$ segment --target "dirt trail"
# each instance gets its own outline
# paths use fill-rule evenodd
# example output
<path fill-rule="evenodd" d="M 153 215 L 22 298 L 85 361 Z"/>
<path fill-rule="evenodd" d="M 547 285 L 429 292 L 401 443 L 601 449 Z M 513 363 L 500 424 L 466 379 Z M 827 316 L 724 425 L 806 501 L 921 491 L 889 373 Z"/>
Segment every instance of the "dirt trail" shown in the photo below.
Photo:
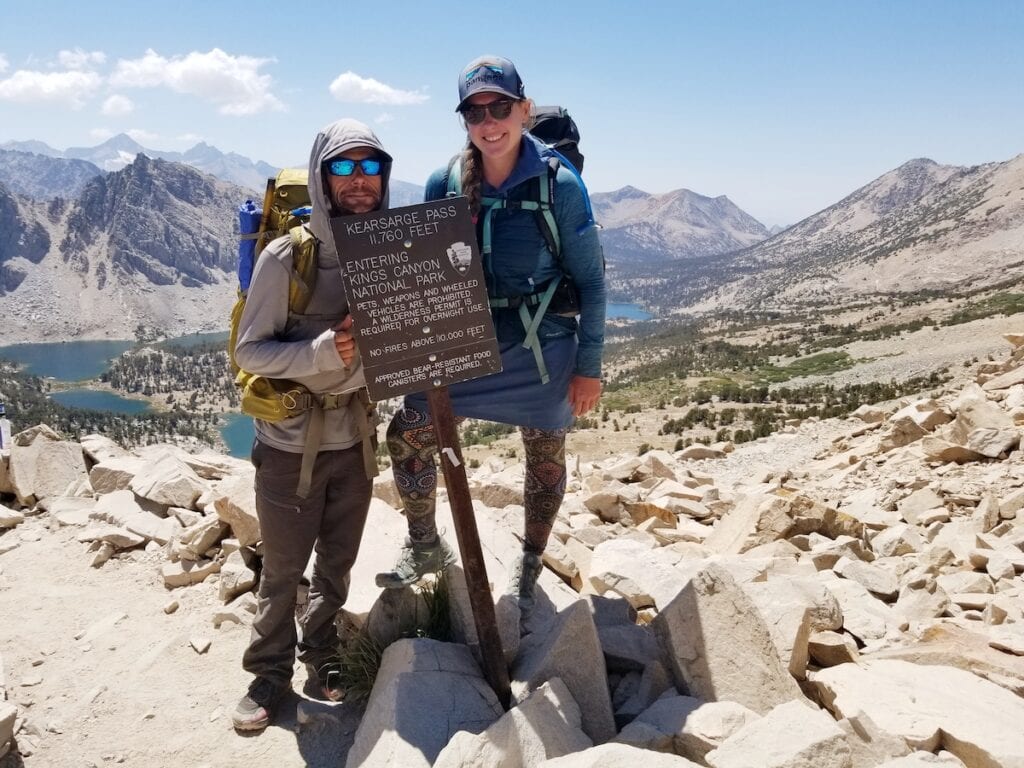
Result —
<path fill-rule="evenodd" d="M 299 691 L 306 681 L 304 666 L 296 666 L 295 691 L 275 724 L 257 736 L 236 735 L 229 714 L 250 680 L 239 663 L 250 632 L 235 623 L 214 629 L 211 616 L 220 606 L 215 582 L 168 591 L 159 576 L 160 554 L 139 552 L 110 560 L 99 569 L 91 568 L 87 545 L 75 541 L 76 529 L 47 530 L 45 517 L 31 519 L 2 537 L 4 542 L 21 541 L 17 548 L 0 556 L 0 646 L 8 696 L 29 723 L 28 736 L 19 737 L 19 747 L 33 755 L 0 759 L 0 768 L 43 766 L 50 768 L 86 768 L 108 766 L 231 768 L 235 766 L 342 766 L 361 714 L 354 705 L 305 701 Z M 213 641 L 206 653 L 198 654 L 189 642 L 195 637 Z M 301 701 L 308 717 L 299 726 L 295 710 Z M 181 607 L 169 615 L 162 609 L 174 599 Z"/>

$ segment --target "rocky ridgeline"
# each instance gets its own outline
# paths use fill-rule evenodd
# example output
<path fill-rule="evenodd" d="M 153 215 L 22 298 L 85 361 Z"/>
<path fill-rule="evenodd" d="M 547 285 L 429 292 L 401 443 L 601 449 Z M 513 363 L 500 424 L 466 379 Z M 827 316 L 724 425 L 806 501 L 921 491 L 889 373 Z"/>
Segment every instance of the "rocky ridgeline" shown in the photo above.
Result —
<path fill-rule="evenodd" d="M 785 460 L 725 483 L 726 467 L 746 449 L 722 445 L 572 464 L 570 487 L 546 555 L 538 607 L 519 632 L 518 613 L 500 589 L 520 547 L 522 467 L 493 460 L 471 473 L 470 484 L 512 684 L 514 707 L 505 713 L 484 679 L 463 574 L 456 565 L 449 573 L 453 643 L 399 637 L 419 599 L 415 591 L 372 589 L 374 572 L 389 567 L 405 531 L 390 473 L 379 478 L 343 624 L 388 645 L 348 757 L 347 766 L 649 766 L 897 768 L 933 766 L 1024 767 L 1024 453 L 1019 445 L 1024 414 L 1024 336 L 1010 335 L 1011 358 L 983 366 L 976 383 L 944 396 L 862 408 L 844 423 L 846 431 L 812 461 L 784 467 Z M 192 455 L 171 446 L 153 446 L 128 453 L 97 435 L 72 444 L 41 425 L 20 433 L 0 467 L 0 493 L 14 500 L 0 510 L 0 528 L 12 529 L 34 515 L 51 527 L 76 526 L 95 566 L 139 547 L 160 555 L 162 584 L 172 592 L 215 578 L 223 605 L 210 615 L 211 625 L 251 622 L 261 550 L 250 465 L 214 453 Z M 0 745 L 10 742 L 26 720 L 0 694 Z M 18 545 L 17 531 L 0 534 L 0 555 Z M 296 716 L 300 728 L 317 716 L 301 702 Z M 804 424 L 788 440 L 810 439 L 815 424 Z M 197 652 L 211 641 L 197 636 Z"/>

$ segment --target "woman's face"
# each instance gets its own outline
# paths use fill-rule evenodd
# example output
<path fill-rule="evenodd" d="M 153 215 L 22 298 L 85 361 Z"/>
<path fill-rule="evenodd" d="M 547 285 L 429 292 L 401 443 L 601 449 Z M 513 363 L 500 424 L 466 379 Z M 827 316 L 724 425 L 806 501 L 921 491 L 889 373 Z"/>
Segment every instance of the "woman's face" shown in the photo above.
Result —
<path fill-rule="evenodd" d="M 485 117 L 482 122 L 475 124 L 465 123 L 470 140 L 480 151 L 485 162 L 517 157 L 523 130 L 529 117 L 530 102 L 524 99 L 513 103 L 510 114 L 505 119 L 495 119 L 489 109 L 484 110 Z M 467 100 L 467 104 L 475 106 L 483 106 L 500 101 L 507 101 L 508 97 L 501 93 L 484 92 L 472 95 Z"/>

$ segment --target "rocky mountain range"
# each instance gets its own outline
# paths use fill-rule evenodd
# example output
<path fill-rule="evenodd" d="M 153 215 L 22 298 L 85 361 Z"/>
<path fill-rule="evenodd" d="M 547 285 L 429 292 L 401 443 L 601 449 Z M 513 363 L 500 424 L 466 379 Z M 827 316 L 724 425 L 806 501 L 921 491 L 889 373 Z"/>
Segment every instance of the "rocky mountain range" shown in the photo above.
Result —
<path fill-rule="evenodd" d="M 1024 277 L 1024 154 L 1007 161 L 963 168 L 917 159 L 903 164 L 822 211 L 775 234 L 724 197 L 711 198 L 683 189 L 657 196 L 632 187 L 592 195 L 595 217 L 601 224 L 612 298 L 642 303 L 657 313 L 743 307 L 779 307 L 802 303 L 856 301 L 872 296 L 925 290 L 963 292 Z M 232 299 L 235 250 L 235 207 L 277 170 L 201 143 L 185 153 L 151 153 L 123 134 L 95 147 L 57 151 L 39 142 L 6 143 L 0 151 L 0 309 L 19 321 L 3 335 L 12 342 L 66 334 L 79 337 L 130 336 L 139 323 L 174 332 L 220 329 Z M 393 180 L 392 206 L 407 205 L 422 200 L 422 186 Z"/>
<path fill-rule="evenodd" d="M 632 186 L 627 186 L 613 192 L 591 194 L 595 217 L 602 226 L 602 241 L 607 258 L 612 265 L 626 259 L 639 264 L 681 259 L 695 259 L 737 251 L 769 238 L 769 231 L 765 226 L 733 204 L 725 195 L 712 198 L 684 189 L 658 195 L 646 193 Z"/>
<path fill-rule="evenodd" d="M 914 159 L 887 173 L 824 210 L 800 222 L 772 238 L 730 256 L 728 266 L 733 275 L 708 294 L 707 306 L 779 306 L 805 302 L 860 300 L 868 296 L 924 291 L 961 292 L 1024 278 L 1024 153 L 1010 160 L 970 167 L 945 166 L 928 159 Z"/>
<path fill-rule="evenodd" d="M 56 198 L 75 199 L 88 182 L 104 173 L 97 165 L 85 160 L 57 158 L 29 151 L 0 150 L 0 183 L 12 193 L 37 200 L 48 200 Z"/>
<path fill-rule="evenodd" d="M 63 151 L 55 149 L 40 141 L 8 142 L 0 145 L 0 150 L 14 151 L 70 160 L 84 160 L 104 171 L 111 172 L 119 170 L 134 162 L 137 155 L 141 153 L 155 159 L 161 159 L 185 164 L 203 172 L 250 190 L 263 191 L 267 177 L 277 174 L 279 169 L 262 161 L 254 161 L 235 153 L 224 153 L 202 141 L 183 153 L 179 152 L 155 150 L 143 146 L 126 134 L 119 134 L 94 147 L 73 147 Z M 7 161 L 0 155 L 0 181 L 7 183 L 3 168 Z"/>
<path fill-rule="evenodd" d="M 9 320 L 4 329 L 5 341 L 51 338 L 130 338 L 139 324 L 167 333 L 223 329 L 232 302 L 236 257 L 236 208 L 248 191 L 201 173 L 188 166 L 140 155 L 120 171 L 98 176 L 86 183 L 77 199 L 40 202 L 17 196 L 0 187 L 0 309 Z"/>

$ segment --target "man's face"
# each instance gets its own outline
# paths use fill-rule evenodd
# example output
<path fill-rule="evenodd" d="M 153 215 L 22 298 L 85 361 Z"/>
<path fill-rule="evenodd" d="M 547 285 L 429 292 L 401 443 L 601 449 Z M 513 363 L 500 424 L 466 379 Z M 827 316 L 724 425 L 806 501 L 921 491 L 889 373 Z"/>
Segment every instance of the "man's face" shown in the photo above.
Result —
<path fill-rule="evenodd" d="M 375 210 L 380 206 L 382 187 L 382 175 L 368 176 L 364 174 L 358 163 L 350 176 L 331 175 L 325 168 L 325 174 L 332 202 L 339 213 L 345 214 L 354 213 L 364 213 Z M 376 157 L 376 150 L 367 147 L 350 149 L 330 159 L 347 159 L 356 161 Z"/>

